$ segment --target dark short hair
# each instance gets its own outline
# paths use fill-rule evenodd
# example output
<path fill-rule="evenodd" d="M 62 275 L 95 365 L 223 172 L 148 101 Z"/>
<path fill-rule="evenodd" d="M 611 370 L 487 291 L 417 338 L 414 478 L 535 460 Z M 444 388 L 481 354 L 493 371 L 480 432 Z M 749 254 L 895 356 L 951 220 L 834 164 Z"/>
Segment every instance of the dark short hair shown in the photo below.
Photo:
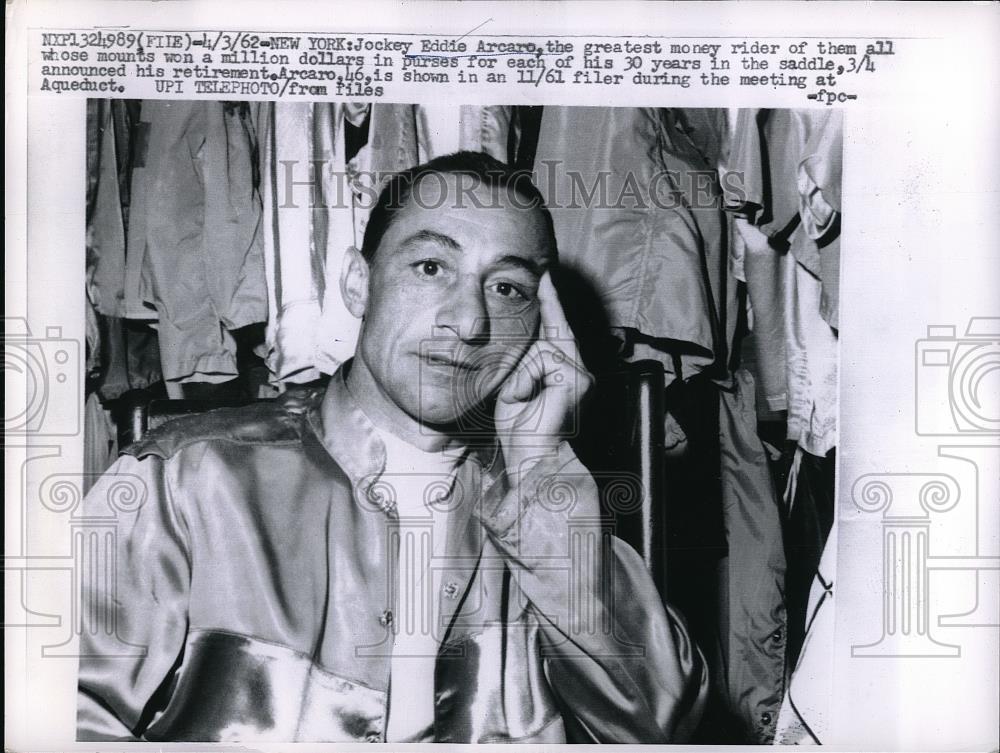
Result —
<path fill-rule="evenodd" d="M 420 181 L 430 175 L 455 175 L 472 177 L 475 185 L 507 191 L 517 195 L 519 207 L 536 210 L 541 213 L 551 254 L 556 257 L 556 241 L 552 219 L 540 192 L 534 184 L 528 171 L 515 169 L 484 152 L 460 151 L 455 153 L 438 157 L 429 161 L 393 175 L 382 189 L 371 211 L 365 231 L 361 251 L 366 261 L 371 263 L 384 236 L 394 221 L 397 214 L 409 204 L 414 189 Z"/>

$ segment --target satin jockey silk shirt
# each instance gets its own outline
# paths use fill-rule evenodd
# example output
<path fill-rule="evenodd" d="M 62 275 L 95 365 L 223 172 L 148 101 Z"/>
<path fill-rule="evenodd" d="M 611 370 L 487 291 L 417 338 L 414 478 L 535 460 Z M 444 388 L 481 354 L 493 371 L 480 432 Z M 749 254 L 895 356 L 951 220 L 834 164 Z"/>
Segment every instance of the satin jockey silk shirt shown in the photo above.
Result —
<path fill-rule="evenodd" d="M 80 740 L 217 741 L 385 741 L 390 695 L 391 672 L 398 591 L 399 522 L 385 470 L 385 446 L 342 379 L 346 365 L 333 376 L 326 390 L 298 391 L 276 401 L 170 421 L 127 450 L 86 496 L 87 521 L 113 521 L 98 532 L 94 568 L 83 579 L 77 734 Z M 680 617 L 662 603 L 638 553 L 609 533 L 591 476 L 566 444 L 521 472 L 506 470 L 496 439 L 487 438 L 464 453 L 450 481 L 444 553 L 433 561 L 429 588 L 438 599 L 433 722 L 419 741 L 668 743 L 685 741 L 699 720 L 707 689 L 707 673 Z M 445 488 L 430 472 L 427 493 Z"/>

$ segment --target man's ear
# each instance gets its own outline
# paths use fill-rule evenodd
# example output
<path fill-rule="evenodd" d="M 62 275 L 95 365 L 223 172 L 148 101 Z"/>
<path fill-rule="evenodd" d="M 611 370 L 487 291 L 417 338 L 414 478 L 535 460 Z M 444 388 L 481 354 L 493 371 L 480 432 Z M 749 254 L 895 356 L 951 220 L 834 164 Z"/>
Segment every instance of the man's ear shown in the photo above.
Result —
<path fill-rule="evenodd" d="M 367 306 L 369 286 L 369 266 L 359 250 L 355 246 L 350 246 L 345 256 L 341 272 L 340 285 L 342 296 L 346 306 L 352 315 L 359 319 L 363 317 Z"/>

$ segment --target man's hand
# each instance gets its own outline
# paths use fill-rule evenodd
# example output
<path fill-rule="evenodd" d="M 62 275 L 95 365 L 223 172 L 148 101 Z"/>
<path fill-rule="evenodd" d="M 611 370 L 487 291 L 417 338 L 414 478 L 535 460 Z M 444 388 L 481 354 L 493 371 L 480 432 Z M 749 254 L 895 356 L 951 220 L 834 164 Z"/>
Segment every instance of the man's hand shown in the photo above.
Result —
<path fill-rule="evenodd" d="M 501 389 L 496 402 L 494 419 L 508 471 L 512 472 L 533 458 L 540 458 L 555 450 L 569 428 L 573 428 L 582 399 L 595 380 L 584 367 L 578 345 L 565 316 L 549 273 L 545 272 L 539 283 L 538 296 L 540 307 L 540 331 L 538 339 L 531 345 Z"/>

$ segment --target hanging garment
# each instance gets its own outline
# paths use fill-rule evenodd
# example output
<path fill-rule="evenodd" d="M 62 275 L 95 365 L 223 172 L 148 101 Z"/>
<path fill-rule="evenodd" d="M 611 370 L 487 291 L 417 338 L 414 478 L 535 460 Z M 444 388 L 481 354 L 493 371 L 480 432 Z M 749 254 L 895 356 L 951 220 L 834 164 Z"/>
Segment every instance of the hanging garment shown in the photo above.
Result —
<path fill-rule="evenodd" d="M 211 102 L 182 102 L 147 100 L 141 106 L 143 140 L 133 168 L 133 185 L 126 265 L 126 314 L 131 318 L 157 319 L 163 378 L 172 381 L 225 381 L 237 375 L 235 345 L 228 331 L 267 319 L 266 293 L 260 231 L 261 210 L 255 177 L 255 138 L 246 105 Z"/>
<path fill-rule="evenodd" d="M 687 378 L 713 364 L 725 364 L 735 322 L 735 292 L 729 282 L 725 221 L 720 212 L 715 168 L 705 163 L 670 111 L 644 108 L 545 107 L 535 162 L 536 179 L 553 215 L 562 268 L 587 283 L 610 326 L 627 332 L 633 359 L 656 358 L 671 375 Z"/>
<path fill-rule="evenodd" d="M 787 396 L 784 331 L 784 307 L 776 304 L 771 296 L 780 294 L 780 266 L 775 263 L 773 251 L 765 244 L 763 249 L 750 250 L 738 225 L 746 220 L 734 216 L 730 223 L 730 244 L 733 275 L 739 282 L 739 297 L 742 307 L 738 343 L 739 352 L 737 363 L 754 377 L 758 422 L 780 422 L 784 431 Z M 763 301 L 759 311 L 753 305 L 754 300 Z M 763 260 L 763 271 L 759 268 Z M 778 275 L 777 281 L 771 278 Z M 748 266 L 752 274 L 747 273 Z"/>
<path fill-rule="evenodd" d="M 819 253 L 818 276 L 822 282 L 821 313 L 826 321 L 835 329 L 839 327 L 840 228 L 843 139 L 842 112 L 829 110 L 815 114 L 797 171 L 800 216 L 802 221 L 802 230 L 817 246 Z M 800 244 L 793 241 L 793 247 Z"/>
<path fill-rule="evenodd" d="M 157 334 L 146 322 L 138 322 L 111 316 L 99 318 L 101 345 L 98 376 L 96 387 L 102 400 L 112 400 L 131 390 L 146 389 L 162 380 L 161 363 Z"/>
<path fill-rule="evenodd" d="M 786 492 L 785 548 L 787 559 L 786 600 L 788 611 L 788 653 L 790 666 L 794 666 L 803 645 L 809 617 L 808 606 L 811 600 L 811 591 L 835 517 L 835 450 L 825 457 L 816 457 L 797 448 Z"/>
<path fill-rule="evenodd" d="M 102 400 L 114 399 L 126 390 L 147 387 L 161 379 L 158 347 L 155 332 L 137 323 L 121 319 L 125 306 L 126 236 L 132 168 L 131 158 L 134 115 L 137 110 L 134 102 L 94 99 L 87 102 L 87 253 L 85 279 L 86 301 L 86 363 L 88 395 L 96 391 Z"/>
<path fill-rule="evenodd" d="M 109 100 L 89 100 L 87 117 L 88 127 L 87 171 L 88 180 L 87 203 L 87 295 L 98 313 L 113 316 L 121 316 L 124 312 L 125 256 L 125 224 L 119 187 L 119 159 L 113 110 L 117 104 Z"/>
<path fill-rule="evenodd" d="M 542 116 L 544 109 L 541 105 L 520 105 L 512 108 L 511 119 L 511 130 L 508 136 L 508 149 L 509 163 L 516 169 L 531 172 L 534 166 L 540 132 Z"/>
<path fill-rule="evenodd" d="M 315 244 L 324 251 L 324 279 L 321 317 L 315 332 L 314 341 L 317 368 L 321 373 L 330 374 L 354 354 L 361 323 L 347 309 L 340 290 L 340 278 L 348 248 L 357 246 L 355 230 L 359 190 L 356 167 L 347 161 L 344 134 L 346 123 L 361 124 L 369 109 L 363 105 L 341 105 L 324 103 L 315 106 L 317 148 L 322 158 L 323 169 L 319 175 L 323 200 L 321 210 L 314 215 Z"/>
<path fill-rule="evenodd" d="M 117 458 L 117 439 L 115 425 L 108 410 L 103 407 L 97 394 L 92 392 L 86 399 L 84 409 L 85 414 L 84 427 L 84 458 L 83 493 L 86 494 L 93 485 Z"/>
<path fill-rule="evenodd" d="M 745 109 L 738 112 L 728 168 L 739 180 L 724 182 L 727 207 L 761 229 L 775 250 L 786 251 L 824 284 L 822 315 L 833 328 L 838 327 L 840 199 L 842 163 L 842 113 L 833 110 Z"/>
<path fill-rule="evenodd" d="M 789 262 L 786 255 L 781 255 L 771 248 L 763 234 L 740 217 L 734 217 L 732 222 L 736 242 L 741 249 L 741 258 L 748 299 L 752 312 L 751 332 L 747 344 L 762 405 L 772 412 L 785 411 L 788 407 L 788 392 L 786 342 L 786 310 L 783 291 L 784 271 Z"/>
<path fill-rule="evenodd" d="M 101 357 L 103 344 L 100 329 L 100 318 L 92 303 L 92 299 L 88 296 L 85 302 L 85 365 L 86 393 L 94 392 L 94 386 L 100 378 L 101 366 Z M 90 276 L 89 269 L 87 275 L 88 281 Z"/>
<path fill-rule="evenodd" d="M 335 104 L 262 103 L 255 116 L 260 139 L 261 191 L 264 208 L 263 241 L 268 297 L 268 322 L 262 355 L 277 382 L 308 382 L 320 376 L 319 364 L 338 362 L 338 349 L 353 349 L 350 327 L 356 328 L 353 317 L 343 315 L 341 327 L 328 330 L 322 338 L 318 329 L 328 285 L 328 246 L 342 245 L 341 254 L 351 243 L 331 242 L 329 230 L 351 225 L 351 199 L 345 198 L 343 150 L 340 145 L 342 106 Z M 334 278 L 333 302 L 339 301 L 339 285 Z M 335 180 L 342 181 L 339 194 Z"/>
<path fill-rule="evenodd" d="M 696 147 L 708 165 L 712 167 L 724 166 L 727 162 L 730 145 L 730 127 L 728 110 L 719 108 L 686 108 L 673 111 L 677 114 L 680 127 Z"/>
<path fill-rule="evenodd" d="M 738 183 L 723 185 L 729 209 L 745 217 L 771 239 L 786 242 L 798 223 L 799 198 L 797 184 L 797 167 L 801 148 L 799 118 L 796 112 L 791 110 L 743 109 L 738 112 L 730 156 L 730 167 L 741 179 Z"/>
<path fill-rule="evenodd" d="M 687 437 L 679 458 L 672 455 L 666 461 L 665 524 L 668 534 L 668 598 L 680 608 L 708 662 L 713 689 L 697 741 L 711 744 L 769 743 L 773 737 L 784 690 L 787 632 L 785 593 L 786 570 L 779 498 L 773 483 L 764 446 L 758 437 L 754 381 L 747 370 L 736 370 L 730 389 L 722 389 L 703 376 L 671 383 L 667 392 L 667 407 L 676 413 Z"/>
<path fill-rule="evenodd" d="M 836 333 L 823 318 L 820 311 L 821 283 L 789 254 L 775 251 L 761 231 L 745 222 L 737 220 L 736 225 L 747 247 L 744 260 L 749 298 L 754 310 L 754 331 L 752 341 L 757 376 L 764 381 L 768 409 L 787 410 L 787 437 L 812 454 L 822 458 L 837 442 L 838 337 Z"/>
<path fill-rule="evenodd" d="M 508 142 L 511 126 L 513 108 L 508 106 L 491 106 L 436 104 L 414 105 L 419 153 L 419 162 L 425 162 L 436 157 L 462 150 L 484 152 L 505 163 L 510 161 Z"/>
<path fill-rule="evenodd" d="M 735 374 L 733 390 L 722 390 L 719 425 L 723 509 L 728 550 L 728 567 L 722 571 L 727 581 L 721 591 L 726 597 L 720 612 L 720 625 L 726 669 L 723 687 L 730 712 L 743 723 L 743 741 L 764 744 L 770 743 L 774 737 L 785 686 L 786 650 L 788 631 L 786 622 L 785 585 L 786 566 L 778 495 L 774 489 L 765 449 L 756 431 L 755 385 L 750 372 L 740 369 Z"/>
<path fill-rule="evenodd" d="M 795 441 L 806 451 L 817 457 L 823 457 L 838 444 L 838 335 L 822 317 L 820 309 L 821 283 L 800 264 L 790 263 L 786 256 L 783 266 L 783 284 L 785 311 L 785 331 L 788 396 L 787 426 L 788 438 Z"/>
<path fill-rule="evenodd" d="M 361 248 L 370 212 L 382 188 L 392 175 L 405 170 L 421 162 L 421 155 L 418 145 L 418 111 L 416 106 L 405 104 L 375 103 L 370 106 L 370 116 L 367 141 L 360 149 L 351 162 L 358 190 L 354 196 L 355 211 L 354 246 Z"/>
<path fill-rule="evenodd" d="M 744 740 L 743 729 L 746 725 L 733 712 L 724 690 L 727 673 L 722 620 L 726 598 L 727 546 L 720 467 L 720 390 L 704 373 L 688 379 L 675 379 L 667 385 L 664 406 L 685 438 L 664 455 L 663 521 L 666 543 L 666 597 L 684 614 L 693 638 L 704 654 L 709 671 L 711 691 L 704 719 L 694 742 L 722 744 Z"/>
<path fill-rule="evenodd" d="M 836 654 L 834 642 L 835 618 L 834 586 L 836 577 L 837 533 L 834 521 L 810 590 L 806 618 L 804 642 L 779 714 L 775 743 L 780 744 L 796 744 L 821 745 L 827 738 L 831 725 L 832 692 L 834 669 L 833 664 Z"/>
<path fill-rule="evenodd" d="M 255 111 L 259 149 L 262 207 L 262 228 L 268 308 L 265 342 L 259 353 L 278 380 L 292 380 L 297 373 L 312 369 L 311 339 L 304 334 L 312 331 L 311 323 L 319 316 L 318 259 L 312 247 L 308 190 L 302 186 L 311 164 L 309 132 L 312 105 L 305 103 L 265 103 L 259 104 Z M 319 372 L 312 371 L 304 376 L 306 381 L 316 378 Z"/>

